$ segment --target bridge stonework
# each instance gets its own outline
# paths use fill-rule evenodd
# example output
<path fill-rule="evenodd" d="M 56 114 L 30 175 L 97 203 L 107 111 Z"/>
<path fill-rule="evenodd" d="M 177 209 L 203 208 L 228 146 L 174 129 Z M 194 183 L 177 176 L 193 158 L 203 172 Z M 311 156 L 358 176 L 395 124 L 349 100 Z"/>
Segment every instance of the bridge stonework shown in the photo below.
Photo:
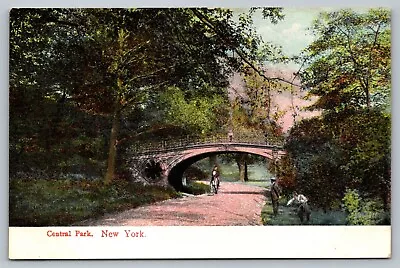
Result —
<path fill-rule="evenodd" d="M 213 155 L 227 153 L 245 153 L 257 155 L 273 160 L 277 160 L 286 154 L 282 147 L 274 145 L 255 143 L 257 144 L 247 143 L 223 142 L 212 143 L 198 144 L 165 149 L 161 147 L 145 152 L 138 153 L 131 158 L 130 167 L 132 177 L 139 181 L 150 184 L 156 184 L 166 186 L 171 186 L 179 190 L 182 186 L 182 177 L 185 170 L 192 164 L 202 159 Z"/>

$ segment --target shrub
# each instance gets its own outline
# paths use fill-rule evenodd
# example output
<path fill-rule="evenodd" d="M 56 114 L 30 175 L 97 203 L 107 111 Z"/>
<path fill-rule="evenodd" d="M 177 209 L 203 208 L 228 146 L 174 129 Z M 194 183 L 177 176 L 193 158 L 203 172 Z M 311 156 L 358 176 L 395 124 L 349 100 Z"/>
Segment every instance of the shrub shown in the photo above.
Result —
<path fill-rule="evenodd" d="M 183 192 L 191 194 L 196 195 L 204 194 L 210 192 L 210 187 L 208 184 L 197 182 L 190 182 L 189 184 L 183 187 Z"/>
<path fill-rule="evenodd" d="M 374 199 L 369 199 L 363 200 L 357 190 L 351 189 L 347 189 L 345 195 L 343 199 L 343 204 L 345 209 L 347 213 L 347 225 L 369 225 L 386 224 L 390 224 L 390 213 L 384 211 L 382 202 L 380 202 Z"/>

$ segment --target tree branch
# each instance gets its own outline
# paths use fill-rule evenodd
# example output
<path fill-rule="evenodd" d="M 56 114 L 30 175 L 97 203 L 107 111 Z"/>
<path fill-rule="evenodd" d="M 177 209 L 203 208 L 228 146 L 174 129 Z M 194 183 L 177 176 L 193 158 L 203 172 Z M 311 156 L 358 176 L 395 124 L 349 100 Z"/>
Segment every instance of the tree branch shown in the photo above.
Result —
<path fill-rule="evenodd" d="M 136 102 L 136 104 L 142 104 L 145 102 L 138 102 L 138 100 L 134 97 L 128 100 L 126 100 L 126 101 L 122 106 L 121 110 L 123 110 L 127 107 L 129 106 L 134 102 Z M 167 84 L 168 82 L 169 81 L 165 81 L 161 82 L 157 84 L 153 85 L 149 87 L 147 87 L 147 89 L 151 89 L 158 88 Z"/>
<path fill-rule="evenodd" d="M 346 36 L 347 40 L 347 49 L 350 55 L 350 57 L 353 62 L 355 66 L 355 70 L 357 70 L 358 69 L 361 73 L 361 69 L 362 69 L 360 65 L 357 61 L 354 56 L 354 54 L 351 48 L 351 44 L 350 35 L 342 30 L 341 27 L 337 26 L 338 30 L 344 34 Z M 365 81 L 364 81 L 362 76 L 357 76 L 359 81 L 362 88 L 365 88 L 366 86 Z"/>
<path fill-rule="evenodd" d="M 242 51 L 238 48 L 230 46 L 231 49 L 251 68 L 259 75 L 269 82 L 274 81 L 280 81 L 300 88 L 301 86 L 282 78 L 276 77 L 272 78 L 268 77 L 258 68 L 252 63 L 250 61 Z M 195 9 L 191 9 L 194 14 L 205 24 L 228 44 L 230 43 L 227 39 L 206 16 L 202 14 L 202 13 Z"/>

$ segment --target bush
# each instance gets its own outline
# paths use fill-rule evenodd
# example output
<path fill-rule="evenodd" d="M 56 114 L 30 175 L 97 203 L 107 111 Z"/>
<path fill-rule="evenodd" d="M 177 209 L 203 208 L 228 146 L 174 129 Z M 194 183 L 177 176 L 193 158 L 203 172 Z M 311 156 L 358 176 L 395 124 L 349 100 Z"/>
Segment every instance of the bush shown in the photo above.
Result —
<path fill-rule="evenodd" d="M 325 212 L 323 210 L 319 209 L 317 210 L 312 210 L 310 223 L 308 224 L 315 225 L 345 225 L 346 223 L 346 215 L 343 211 L 337 210 L 329 210 Z"/>
<path fill-rule="evenodd" d="M 371 225 L 386 224 L 390 224 L 390 213 L 384 211 L 382 202 L 373 199 L 369 199 L 363 200 L 360 196 L 357 190 L 347 189 L 345 195 L 343 199 L 343 204 L 347 213 L 347 225 Z"/>
<path fill-rule="evenodd" d="M 210 187 L 208 184 L 197 182 L 190 182 L 188 185 L 184 186 L 183 187 L 183 192 L 191 194 L 196 195 L 204 194 L 210 192 Z"/>
<path fill-rule="evenodd" d="M 191 165 L 190 167 L 186 169 L 183 176 L 187 178 L 187 180 L 207 180 L 209 176 L 209 175 L 198 167 L 194 165 Z"/>

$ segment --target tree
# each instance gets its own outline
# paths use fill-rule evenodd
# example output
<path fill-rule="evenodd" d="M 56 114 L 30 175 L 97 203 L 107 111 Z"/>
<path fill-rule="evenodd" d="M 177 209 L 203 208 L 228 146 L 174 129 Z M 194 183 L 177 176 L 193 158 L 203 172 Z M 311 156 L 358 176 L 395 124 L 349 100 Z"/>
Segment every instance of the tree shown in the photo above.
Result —
<path fill-rule="evenodd" d="M 280 82 L 274 81 L 266 81 L 253 70 L 249 70 L 244 77 L 245 84 L 244 91 L 245 96 L 241 101 L 246 110 L 249 117 L 249 123 L 257 128 L 262 130 L 266 139 L 273 142 L 282 140 L 282 127 L 277 123 L 287 111 L 279 109 L 279 103 L 276 102 L 275 97 L 285 89 Z"/>
<path fill-rule="evenodd" d="M 391 131 L 391 117 L 375 110 L 363 110 L 350 115 L 341 125 L 341 132 L 339 140 L 341 146 L 346 153 L 343 157 L 343 163 L 341 167 L 349 181 L 348 188 L 357 189 L 366 197 L 379 197 L 383 204 L 384 209 L 387 210 L 390 202 L 391 156 L 391 139 L 390 135 Z"/>
<path fill-rule="evenodd" d="M 19 38 L 24 37 L 26 28 L 17 28 L 19 19 L 28 25 L 36 21 L 50 29 L 43 35 L 32 27 L 35 38 L 43 39 L 46 46 L 37 46 L 37 57 L 46 64 L 51 65 L 64 61 L 62 67 L 74 66 L 51 79 L 44 79 L 53 93 L 61 92 L 62 98 L 70 98 L 81 110 L 91 113 L 111 115 L 112 123 L 109 145 L 108 162 L 105 182 L 110 183 L 114 175 L 115 163 L 121 119 L 133 111 L 144 111 L 156 98 L 157 93 L 171 86 L 177 86 L 184 90 L 184 96 L 188 99 L 198 96 L 224 95 L 222 88 L 228 84 L 228 75 L 234 70 L 238 70 L 243 59 L 232 56 L 233 51 L 240 52 L 243 58 L 254 58 L 257 48 L 256 35 L 248 28 L 243 28 L 244 24 L 237 25 L 232 18 L 232 11 L 224 9 L 57 9 L 17 11 L 13 17 L 15 33 L 12 38 L 12 44 L 19 42 Z M 75 56 L 69 57 L 61 51 L 63 46 L 74 48 Z M 24 75 L 35 78 L 27 69 L 11 79 L 16 82 Z M 12 59 L 19 57 L 18 46 L 12 46 Z M 274 18 L 280 12 L 269 15 Z M 68 80 L 75 81 L 69 87 Z M 29 47 L 27 55 L 34 49 Z M 39 98 L 43 98 L 46 93 L 42 93 Z M 38 40 L 31 38 L 38 44 Z"/>
<path fill-rule="evenodd" d="M 316 206 L 322 207 L 326 210 L 334 206 L 335 201 L 342 200 L 347 181 L 341 169 L 343 152 L 341 148 L 333 137 L 332 130 L 323 118 L 315 117 L 316 118 L 305 119 L 298 123 L 291 129 L 285 145 L 289 158 L 283 160 L 285 164 L 280 172 L 283 187 L 287 187 L 286 191 L 295 189 L 305 194 L 312 202 Z M 291 167 L 287 167 L 288 163 Z"/>
<path fill-rule="evenodd" d="M 166 124 L 178 126 L 195 136 L 212 136 L 224 129 L 228 119 L 227 100 L 222 96 L 217 95 L 210 97 L 204 96 L 194 97 L 189 100 L 185 99 L 184 93 L 181 89 L 171 87 L 161 94 L 158 102 L 161 103 L 159 110 L 161 111 L 160 120 Z"/>
<path fill-rule="evenodd" d="M 255 137 L 259 140 L 273 144 L 277 142 L 283 141 L 283 136 L 282 127 L 277 123 L 284 114 L 275 102 L 274 97 L 280 89 L 280 83 L 266 80 L 262 77 L 253 69 L 247 68 L 243 76 L 244 85 L 240 92 L 232 92 L 231 101 L 231 118 L 228 127 L 234 132 L 234 136 Z M 240 181 L 247 181 L 247 165 L 251 159 L 251 155 L 239 154 L 234 157 L 239 169 Z"/>
<path fill-rule="evenodd" d="M 61 135 L 72 139 L 73 134 L 63 135 L 75 127 L 76 120 L 72 114 L 60 113 L 66 107 L 75 113 L 103 117 L 110 120 L 111 130 L 109 137 L 108 161 L 105 182 L 110 183 L 114 176 L 117 146 L 121 140 L 120 130 L 133 122 L 137 126 L 150 126 L 151 122 L 140 124 L 140 115 L 146 115 L 144 120 L 154 120 L 154 115 L 147 116 L 149 109 L 158 105 L 159 94 L 172 86 L 181 90 L 186 103 L 196 106 L 194 101 L 219 95 L 224 96 L 229 76 L 234 70 L 239 71 L 244 65 L 255 61 L 261 40 L 250 25 L 250 21 L 243 20 L 239 23 L 234 20 L 230 9 L 200 9 L 25 9 L 13 10 L 10 17 L 11 26 L 10 41 L 10 100 L 12 104 L 10 115 L 15 120 L 35 106 L 34 120 L 26 120 L 27 129 L 35 124 L 31 123 L 41 117 L 44 105 L 55 108 L 54 113 L 62 127 L 46 122 L 41 125 L 62 129 L 63 134 L 51 129 L 42 132 L 39 127 L 27 136 L 26 129 L 20 131 L 21 122 L 16 120 L 10 131 L 13 137 L 11 148 L 15 151 L 26 146 L 19 144 L 34 140 L 45 141 L 48 148 L 54 147 L 50 141 L 52 135 L 57 143 Z M 275 22 L 281 18 L 281 9 L 272 8 L 264 10 L 265 16 Z M 23 93 L 24 104 L 18 104 Z M 92 131 L 86 126 L 85 133 Z M 57 148 L 62 152 L 66 148 Z M 143 132 L 142 128 L 136 132 Z"/>
<path fill-rule="evenodd" d="M 356 189 L 364 196 L 371 198 L 380 198 L 386 210 L 390 193 L 390 116 L 388 112 L 390 91 L 390 14 L 386 9 L 372 9 L 365 13 L 359 14 L 349 10 L 342 10 L 335 12 L 321 14 L 312 27 L 316 40 L 305 51 L 307 60 L 305 69 L 300 72 L 302 82 L 311 95 L 318 95 L 318 100 L 309 109 L 322 109 L 322 117 L 302 121 L 290 131 L 286 146 L 292 163 L 292 172 L 295 185 L 316 201 L 320 206 L 326 209 L 341 201 L 344 196 L 346 188 Z"/>
<path fill-rule="evenodd" d="M 300 77 L 305 88 L 309 89 L 310 94 L 320 96 L 319 100 L 311 107 L 334 112 L 350 109 L 355 109 L 380 106 L 385 108 L 389 105 L 388 100 L 390 96 L 390 66 L 391 62 L 390 55 L 391 47 L 390 38 L 391 34 L 390 25 L 390 12 L 386 9 L 371 9 L 366 13 L 357 13 L 351 10 L 343 10 L 327 13 L 322 13 L 312 26 L 312 30 L 317 39 L 304 51 L 308 66 L 300 72 Z"/>
<path fill-rule="evenodd" d="M 74 119 L 69 114 L 72 106 L 68 104 L 69 91 L 80 82 L 76 77 L 79 73 L 75 67 L 80 63 L 79 51 L 76 51 L 80 27 L 78 21 L 72 20 L 66 21 L 69 11 L 60 9 L 12 9 L 10 13 L 10 50 L 9 73 L 10 131 L 10 174 L 17 170 L 25 171 L 37 168 L 46 169 L 51 169 L 55 166 L 54 155 L 61 158 L 65 155 L 59 147 L 71 130 L 69 126 Z M 13 169 L 16 164 L 18 168 Z M 67 72 L 63 72 L 64 67 Z"/>
<path fill-rule="evenodd" d="M 125 20 L 121 20 L 121 14 L 117 16 L 113 10 L 101 11 L 101 18 L 104 22 L 104 17 L 111 18 L 106 27 L 101 28 L 95 27 L 94 39 L 99 41 L 101 47 L 114 48 L 105 51 L 110 53 L 105 55 L 107 72 L 111 80 L 109 86 L 113 88 L 111 95 L 114 99 L 114 117 L 110 140 L 110 145 L 108 165 L 105 182 L 110 183 L 114 175 L 117 141 L 120 117 L 123 109 L 132 105 L 146 105 L 145 101 L 153 89 L 172 84 L 179 85 L 184 83 L 187 94 L 192 95 L 201 90 L 204 95 L 205 83 L 212 85 L 209 89 L 220 88 L 227 83 L 227 75 L 237 64 L 238 60 L 229 56 L 229 51 L 238 47 L 243 51 L 248 48 L 247 54 L 256 49 L 245 43 L 246 39 L 241 32 L 232 24 L 229 11 L 216 9 L 212 10 L 206 9 L 156 9 L 152 10 L 117 11 L 120 13 L 126 13 Z M 225 24 L 225 29 L 231 34 L 230 43 L 226 43 L 225 37 L 221 37 L 218 28 Z M 118 31 L 118 38 L 116 38 L 116 29 L 125 29 Z M 100 16 L 95 16 L 94 21 L 98 21 Z M 113 45 L 113 40 L 118 40 L 117 44 Z M 141 29 L 136 25 L 145 25 Z"/>

